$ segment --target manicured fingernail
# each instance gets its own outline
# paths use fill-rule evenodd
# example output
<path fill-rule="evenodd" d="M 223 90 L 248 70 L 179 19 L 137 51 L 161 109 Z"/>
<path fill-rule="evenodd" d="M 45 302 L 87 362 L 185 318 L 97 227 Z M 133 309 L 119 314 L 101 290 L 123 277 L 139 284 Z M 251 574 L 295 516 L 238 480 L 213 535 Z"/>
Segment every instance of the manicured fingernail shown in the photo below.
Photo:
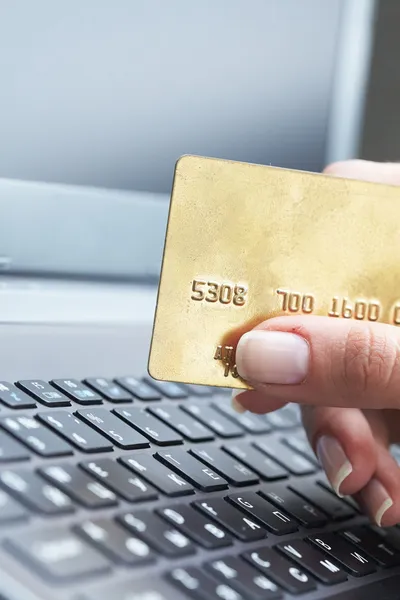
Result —
<path fill-rule="evenodd" d="M 347 477 L 351 474 L 353 470 L 352 466 L 345 453 L 340 443 L 334 437 L 327 435 L 322 435 L 317 443 L 316 449 L 318 458 L 335 492 L 340 497 L 344 496 L 340 492 L 341 485 Z"/>
<path fill-rule="evenodd" d="M 299 384 L 304 380 L 307 374 L 309 362 L 309 345 L 303 338 L 293 333 L 274 331 L 254 330 L 243 335 L 239 341 L 236 351 L 236 363 L 239 374 L 245 379 L 262 383 L 277 384 Z"/>
<path fill-rule="evenodd" d="M 234 390 L 232 393 L 232 397 L 231 401 L 232 407 L 235 411 L 239 413 L 243 413 L 247 411 L 246 410 L 243 406 L 238 399 L 238 395 L 239 396 L 244 392 L 240 390 Z"/>
<path fill-rule="evenodd" d="M 362 499 L 366 507 L 379 527 L 382 525 L 382 520 L 384 515 L 393 504 L 393 501 L 385 488 L 380 481 L 374 478 L 364 488 L 361 493 Z"/>

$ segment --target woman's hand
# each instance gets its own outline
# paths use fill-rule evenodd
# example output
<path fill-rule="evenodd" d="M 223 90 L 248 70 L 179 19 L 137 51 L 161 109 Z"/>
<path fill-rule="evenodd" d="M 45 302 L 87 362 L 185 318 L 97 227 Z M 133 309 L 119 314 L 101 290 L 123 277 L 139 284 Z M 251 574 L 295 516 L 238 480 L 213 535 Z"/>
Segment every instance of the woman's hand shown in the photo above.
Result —
<path fill-rule="evenodd" d="M 253 385 L 254 390 L 234 394 L 233 402 L 236 409 L 262 413 L 273 411 L 289 402 L 299 403 L 302 407 L 303 422 L 311 444 L 336 492 L 340 495 L 352 495 L 378 525 L 388 526 L 400 522 L 400 469 L 388 450 L 391 443 L 400 442 L 400 328 L 380 323 L 366 323 L 315 316 L 285 316 L 269 319 L 241 337 L 237 348 L 236 359 L 239 374 Z M 334 175 L 400 185 L 400 165 L 371 163 L 364 161 L 348 161 L 330 166 L 325 172 Z"/>

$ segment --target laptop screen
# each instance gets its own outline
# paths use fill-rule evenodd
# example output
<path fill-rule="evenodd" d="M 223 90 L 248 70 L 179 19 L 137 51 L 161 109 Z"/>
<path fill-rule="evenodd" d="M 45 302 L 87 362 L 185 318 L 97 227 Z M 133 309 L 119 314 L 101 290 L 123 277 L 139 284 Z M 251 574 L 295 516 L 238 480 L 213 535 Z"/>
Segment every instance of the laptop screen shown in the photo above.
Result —
<path fill-rule="evenodd" d="M 56 3 L 46 0 L 26 5 L 23 17 L 13 0 L 3 1 L 0 34 L 2 40 L 0 116 L 2 147 L 0 154 L 0 178 L 39 182 L 43 185 L 1 182 L 0 198 L 6 218 L 0 225 L 0 254 L 9 271 L 80 274 L 116 278 L 155 275 L 158 271 L 174 165 L 180 155 L 189 153 L 308 170 L 320 170 L 326 162 L 332 123 L 332 109 L 344 42 L 343 33 L 350 20 L 347 0 L 324 2 L 317 0 L 237 0 L 196 2 L 154 0 L 138 3 L 125 0 L 99 4 L 96 0 Z M 17 219 L 19 235 L 11 236 L 9 214 Z M 352 15 L 360 30 L 360 15 Z M 356 69 L 353 64 L 352 80 L 357 82 Z"/>

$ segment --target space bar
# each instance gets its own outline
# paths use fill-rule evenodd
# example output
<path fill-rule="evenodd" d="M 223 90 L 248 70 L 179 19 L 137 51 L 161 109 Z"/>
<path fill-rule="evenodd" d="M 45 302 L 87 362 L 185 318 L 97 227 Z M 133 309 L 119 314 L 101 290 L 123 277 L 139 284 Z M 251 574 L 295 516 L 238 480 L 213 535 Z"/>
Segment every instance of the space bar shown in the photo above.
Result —
<path fill-rule="evenodd" d="M 347 591 L 331 597 L 329 597 L 329 600 L 366 600 L 367 598 L 383 600 L 399 600 L 400 574 L 381 581 L 367 584 L 359 588 L 353 589 Z"/>

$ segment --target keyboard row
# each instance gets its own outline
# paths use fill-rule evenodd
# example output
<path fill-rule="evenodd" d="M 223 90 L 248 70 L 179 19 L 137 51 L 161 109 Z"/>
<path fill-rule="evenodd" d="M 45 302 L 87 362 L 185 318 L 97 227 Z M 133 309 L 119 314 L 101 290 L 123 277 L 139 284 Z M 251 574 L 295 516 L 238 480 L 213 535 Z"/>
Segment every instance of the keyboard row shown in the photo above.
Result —
<path fill-rule="evenodd" d="M 201 501 L 191 504 L 175 504 L 152 511 L 140 510 L 125 512 L 111 518 L 105 517 L 89 519 L 71 527 L 57 527 L 24 533 L 23 538 L 6 538 L 3 547 L 46 577 L 61 581 L 94 574 L 108 570 L 113 565 L 124 564 L 133 567 L 142 566 L 155 562 L 160 554 L 171 559 L 181 559 L 195 554 L 199 547 L 209 550 L 219 550 L 232 547 L 234 536 L 248 542 L 268 538 L 273 516 L 286 525 L 285 532 L 297 530 L 288 525 L 289 520 L 269 503 L 262 494 L 253 492 L 252 502 L 240 505 L 237 494 L 215 499 L 211 512 L 208 503 Z M 335 532 L 325 532 L 281 542 L 274 546 L 262 545 L 242 553 L 242 557 L 229 556 L 207 561 L 206 567 L 218 579 L 225 579 L 237 592 L 239 586 L 259 586 L 265 590 L 278 591 L 278 586 L 292 593 L 301 593 L 315 588 L 315 581 L 328 585 L 345 581 L 349 575 L 359 577 L 370 574 L 381 568 L 388 568 L 400 564 L 400 530 L 395 528 L 395 546 L 388 542 L 370 526 L 359 525 Z M 173 567 L 169 577 L 179 586 L 186 585 L 178 568 Z M 273 586 L 257 580 L 255 569 L 259 571 Z M 243 593 L 245 598 L 257 596 L 255 587 L 253 593 Z M 188 567 L 185 577 L 198 571 Z M 245 567 L 242 558 L 253 568 Z"/>
<path fill-rule="evenodd" d="M 180 445 L 185 441 L 197 443 L 212 441 L 217 437 L 225 439 L 241 437 L 251 429 L 251 433 L 260 435 L 271 431 L 271 425 L 258 419 L 253 415 L 228 415 L 226 402 L 200 406 L 194 403 L 180 406 L 165 403 L 146 409 L 135 407 L 109 409 L 93 407 L 72 412 L 62 409 L 56 409 L 31 415 L 24 414 L 12 415 L 0 418 L 0 462 L 28 459 L 30 454 L 23 446 L 40 456 L 51 457 L 71 454 L 74 447 L 83 452 L 92 453 L 111 451 L 116 447 L 129 450 L 150 447 L 150 442 L 160 446 Z M 298 469 L 307 468 L 307 462 L 315 460 L 305 437 L 295 436 L 292 450 L 304 459 L 297 458 Z M 285 457 L 290 451 L 282 449 L 282 456 Z M 285 449 L 291 447 L 284 444 Z"/>
<path fill-rule="evenodd" d="M 89 378 L 82 381 L 75 379 L 56 379 L 49 382 L 41 380 L 22 380 L 12 383 L 5 381 L 0 381 L 0 402 L 10 408 L 29 408 L 36 407 L 36 402 L 49 406 L 69 406 L 71 400 L 79 404 L 87 405 L 100 404 L 105 400 L 115 403 L 129 403 L 137 399 L 144 401 L 156 401 L 162 398 L 177 399 L 183 399 L 193 396 L 200 398 L 212 396 L 217 390 L 209 387 L 158 381 L 148 377 L 138 379 L 130 376 L 113 379 L 101 378 Z M 223 393 L 223 389 L 219 389 L 218 393 Z"/>
<path fill-rule="evenodd" d="M 107 458 L 84 461 L 78 464 L 61 463 L 44 466 L 34 471 L 26 469 L 3 469 L 0 473 L 0 525 L 24 519 L 28 516 L 27 509 L 40 514 L 50 516 L 74 512 L 79 505 L 89 509 L 98 509 L 118 505 L 120 501 L 140 503 L 156 500 L 159 496 L 180 497 L 200 492 L 229 492 L 235 487 L 241 489 L 236 498 L 230 494 L 231 501 L 240 510 L 245 510 L 268 530 L 278 535 L 298 531 L 297 523 L 308 528 L 318 527 L 355 516 L 359 509 L 351 499 L 342 500 L 335 496 L 323 475 L 319 472 L 317 481 L 306 478 L 279 479 L 262 485 L 257 495 L 253 490 L 242 486 L 257 484 L 259 480 L 256 472 L 218 449 L 226 461 L 224 467 L 220 462 L 212 468 L 185 450 L 161 452 L 154 454 L 140 452 L 114 460 Z M 200 509 L 208 510 L 211 516 L 216 517 L 221 509 L 217 499 L 211 497 Z M 232 526 L 221 516 L 222 521 L 228 529 Z M 222 508 L 227 511 L 227 506 L 223 503 Z"/>

